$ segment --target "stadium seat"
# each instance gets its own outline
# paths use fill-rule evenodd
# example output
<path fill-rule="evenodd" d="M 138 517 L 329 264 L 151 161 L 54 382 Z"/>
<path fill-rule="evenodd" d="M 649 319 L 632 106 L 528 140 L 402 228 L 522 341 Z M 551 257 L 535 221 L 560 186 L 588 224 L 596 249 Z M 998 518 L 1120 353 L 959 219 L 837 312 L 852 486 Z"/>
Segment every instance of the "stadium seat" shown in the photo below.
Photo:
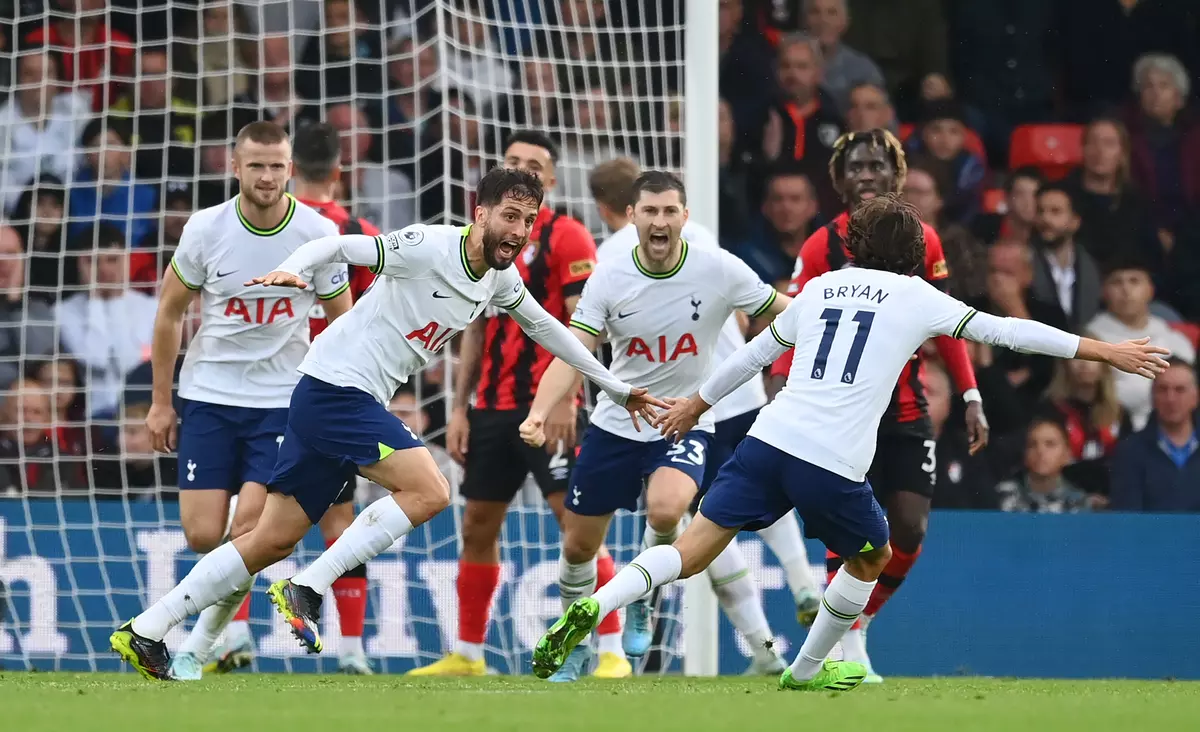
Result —
<path fill-rule="evenodd" d="M 990 214 L 1005 214 L 1007 211 L 1007 204 L 1005 191 L 1001 188 L 992 188 L 984 191 L 983 198 L 983 212 Z"/>
<path fill-rule="evenodd" d="M 1170 327 L 1188 338 L 1195 348 L 1200 348 L 1200 326 L 1194 323 L 1183 321 L 1169 322 Z"/>
<path fill-rule="evenodd" d="M 1082 126 L 1070 124 L 1036 124 L 1019 126 L 1014 131 L 1011 138 L 1009 169 L 1015 169 L 1026 166 L 1036 166 L 1051 180 L 1059 180 L 1082 161 Z"/>

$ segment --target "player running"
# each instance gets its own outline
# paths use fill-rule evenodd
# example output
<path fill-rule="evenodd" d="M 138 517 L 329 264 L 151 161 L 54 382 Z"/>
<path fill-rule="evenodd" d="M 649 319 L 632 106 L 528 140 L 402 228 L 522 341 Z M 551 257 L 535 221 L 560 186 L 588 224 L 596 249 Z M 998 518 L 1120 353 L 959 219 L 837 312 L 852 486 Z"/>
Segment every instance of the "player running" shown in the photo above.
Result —
<path fill-rule="evenodd" d="M 786 664 L 771 643 L 773 639 L 760 594 L 743 555 L 735 539 L 706 571 L 723 610 L 746 640 L 753 654 L 748 674 L 781 673 Z M 591 173 L 589 184 L 601 217 L 614 233 L 599 246 L 600 261 L 627 256 L 639 245 L 638 228 L 632 223 L 633 189 L 640 171 L 638 164 L 629 158 L 619 158 L 599 164 Z M 762 379 L 752 379 L 714 407 L 714 432 L 698 497 L 706 491 L 721 464 L 728 459 L 767 400 Z M 775 525 L 761 530 L 758 534 L 778 557 L 797 605 L 798 620 L 807 627 L 815 617 L 820 598 L 794 513 L 786 515 Z M 731 315 L 721 329 L 713 357 L 718 364 L 744 344 L 749 320 L 740 310 Z M 634 604 L 626 611 L 626 635 L 632 648 L 648 643 L 637 636 L 652 637 L 649 597 Z M 682 236 L 692 246 L 715 250 L 720 248 L 712 232 L 690 219 L 682 227 Z M 648 548 L 654 532 L 647 532 L 643 548 Z"/>
<path fill-rule="evenodd" d="M 741 529 L 768 525 L 796 507 L 809 533 L 845 558 L 825 592 L 819 613 L 797 657 L 778 681 L 782 689 L 845 691 L 859 686 L 869 671 L 861 662 L 826 660 L 833 647 L 862 612 L 891 556 L 887 523 L 866 476 L 875 454 L 878 425 L 888 407 L 895 380 L 922 342 L 933 335 L 948 335 L 1038 354 L 1105 362 L 1123 371 L 1152 378 L 1166 368 L 1165 351 L 1143 339 L 1114 345 L 1073 335 L 1036 322 L 979 313 L 913 275 L 925 258 L 923 231 L 917 210 L 890 194 L 861 204 L 852 214 L 848 233 L 855 266 L 816 277 L 771 325 L 717 369 L 692 398 L 676 400 L 656 421 L 667 440 L 685 440 L 712 405 L 790 348 L 798 349 L 784 388 L 762 412 L 731 460 L 722 467 L 693 522 L 673 546 L 653 547 L 640 555 L 594 596 L 576 601 L 534 647 L 534 673 L 543 675 L 558 667 L 603 614 L 618 609 L 661 585 L 699 573 Z"/>
<path fill-rule="evenodd" d="M 582 344 L 594 350 L 603 331 L 613 345 L 613 371 L 661 390 L 684 394 L 697 388 L 708 371 L 723 326 L 737 308 L 755 316 L 773 317 L 789 300 L 762 282 L 745 263 L 723 250 L 692 246 L 680 235 L 687 218 L 684 184 L 667 172 L 649 171 L 638 177 L 633 187 L 633 220 L 639 236 L 639 244 L 602 262 L 588 281 L 570 324 Z M 670 544 L 676 539 L 681 520 L 701 484 L 714 426 L 711 417 L 673 446 L 652 431 L 636 432 L 620 416 L 621 411 L 602 394 L 583 440 L 567 499 L 559 583 L 564 606 L 593 592 L 596 573 L 596 555 L 603 542 L 613 513 L 618 509 L 635 510 L 645 486 L 648 545 Z M 579 386 L 579 375 L 558 359 L 547 369 L 521 431 L 523 439 L 536 446 L 543 445 L 545 419 L 551 408 Z M 625 653 L 636 658 L 646 653 L 651 643 L 649 607 L 638 617 L 631 608 L 625 621 L 642 633 L 626 634 Z M 581 644 L 565 662 L 576 669 L 585 666 L 591 649 Z"/>
<path fill-rule="evenodd" d="M 548 416 L 548 449 L 530 447 L 521 440 L 517 429 L 526 416 L 541 376 L 554 357 L 524 334 L 515 320 L 499 312 L 472 322 L 464 332 L 460 346 L 453 411 L 447 427 L 447 445 L 451 455 L 466 468 L 459 492 L 466 500 L 462 518 L 462 541 L 456 586 L 458 603 L 458 637 L 453 651 L 439 661 L 408 672 L 417 676 L 474 676 L 488 673 L 483 653 L 492 601 L 500 581 L 500 553 L 498 539 L 509 505 L 531 472 L 561 527 L 564 494 L 574 462 L 578 414 L 576 393 L 568 395 Z M 534 223 L 529 243 L 514 262 L 530 295 L 562 323 L 568 322 L 585 283 L 595 267 L 596 244 L 582 224 L 543 205 Z M 538 175 L 548 196 L 554 189 L 558 148 L 543 132 L 517 131 L 506 140 L 503 164 Z M 633 670 L 621 650 L 619 614 L 612 614 L 596 629 L 601 643 L 595 676 L 605 678 L 629 677 Z M 602 586 L 616 573 L 611 556 L 603 548 L 597 566 L 597 583 Z M 469 410 L 470 393 L 474 392 L 474 405 Z"/>
<path fill-rule="evenodd" d="M 891 533 L 892 556 L 859 623 L 842 639 L 844 658 L 864 664 L 869 670 L 867 684 L 883 681 L 873 670 L 866 649 L 866 626 L 904 580 L 919 555 L 927 529 L 936 475 L 933 434 L 920 375 L 921 363 L 919 350 L 902 372 L 880 427 L 879 446 L 869 476 L 880 503 L 885 508 Z M 849 133 L 836 141 L 829 168 L 832 179 L 851 212 L 866 199 L 902 190 L 907 166 L 901 145 L 890 132 L 878 129 L 862 133 Z M 849 213 L 845 212 L 804 241 L 788 293 L 794 296 L 813 278 L 848 265 L 852 258 L 846 245 Z M 935 346 L 966 403 L 966 419 L 972 455 L 987 444 L 988 429 L 971 362 L 963 342 L 944 336 L 935 338 Z M 932 227 L 922 224 L 926 245 L 922 276 L 942 290 L 948 273 L 940 239 Z M 790 371 L 790 350 L 772 366 L 768 392 L 776 392 Z M 827 547 L 827 576 L 831 580 L 843 560 Z"/>
<path fill-rule="evenodd" d="M 152 345 L 153 401 L 147 420 L 155 451 L 169 452 L 178 448 L 181 521 L 189 547 L 199 553 L 212 552 L 222 542 L 229 519 L 230 492 L 239 496 L 229 536 L 242 537 L 255 526 L 266 499 L 266 488 L 284 432 L 289 398 L 299 376 L 296 372 L 308 349 L 308 313 L 319 299 L 334 319 L 351 308 L 346 267 L 331 263 L 314 271 L 313 287 L 299 292 L 269 292 L 242 284 L 248 274 L 275 268 L 308 241 L 337 233 L 333 224 L 285 193 L 291 169 L 291 148 L 285 131 L 274 123 L 258 122 L 243 127 L 236 140 L 232 163 L 242 193 L 226 203 L 196 212 L 190 219 L 163 280 Z M 202 665 L 249 591 L 250 584 L 207 609 L 182 647 L 171 672 L 179 680 L 200 679 Z M 175 364 L 180 349 L 182 320 L 198 291 L 201 298 L 201 325 L 186 354 L 180 375 L 181 424 L 179 429 L 171 395 Z M 247 623 L 231 626 L 227 635 L 233 648 L 253 648 Z"/>
<path fill-rule="evenodd" d="M 337 578 L 378 554 L 449 505 L 449 486 L 421 441 L 385 407 L 400 385 L 421 369 L 454 336 L 491 305 L 508 309 L 532 338 L 588 375 L 635 419 L 653 414 L 652 406 L 664 403 L 612 376 L 568 331 L 529 297 L 512 262 L 525 245 L 542 200 L 541 182 L 526 172 L 497 168 L 484 175 L 477 186 L 474 225 L 465 227 L 415 225 L 383 237 L 329 236 L 304 245 L 267 275 L 253 278 L 248 284 L 308 291 L 313 272 L 324 272 L 333 262 L 370 266 L 378 278 L 359 304 L 317 338 L 298 369 L 303 375 L 291 395 L 286 428 L 261 519 L 254 529 L 204 556 L 173 590 L 111 635 L 111 647 L 147 679 L 167 679 L 170 657 L 162 637 L 185 618 L 250 587 L 254 574 L 290 555 L 309 528 L 318 523 L 345 483 L 359 474 L 392 492 L 370 505 L 326 552 L 292 579 L 275 582 L 267 593 L 304 647 L 316 653 L 323 648 L 317 627 L 323 596 Z M 268 295 L 292 290 L 266 289 Z"/>

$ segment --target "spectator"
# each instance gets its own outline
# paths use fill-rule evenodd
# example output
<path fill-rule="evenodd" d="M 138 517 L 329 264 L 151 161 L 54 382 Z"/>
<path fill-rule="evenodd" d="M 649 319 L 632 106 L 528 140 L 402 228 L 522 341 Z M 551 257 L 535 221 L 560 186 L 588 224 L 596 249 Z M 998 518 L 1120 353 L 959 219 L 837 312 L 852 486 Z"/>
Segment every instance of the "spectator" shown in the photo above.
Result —
<path fill-rule="evenodd" d="M 1008 512 L 1037 513 L 1077 513 L 1092 510 L 1089 496 L 1064 478 L 1063 471 L 1070 461 L 1067 434 L 1062 425 L 1056 421 L 1042 418 L 1034 421 L 1027 432 L 1023 471 L 1014 478 L 1000 483 L 995 487 L 1000 510 Z"/>
<path fill-rule="evenodd" d="M 232 174 L 232 159 L 233 151 L 231 142 L 234 137 L 230 134 L 229 117 L 225 112 L 214 112 L 202 118 L 200 126 L 199 155 L 200 169 L 197 184 L 197 203 L 199 208 L 205 208 L 217 205 L 228 200 L 238 193 L 238 181 Z"/>
<path fill-rule="evenodd" d="M 847 114 L 848 131 L 857 132 L 864 132 L 874 129 L 887 129 L 895 134 L 898 130 L 895 112 L 885 88 L 879 85 L 868 83 L 860 83 L 850 89 L 848 97 L 849 108 Z"/>
<path fill-rule="evenodd" d="M 69 213 L 68 236 L 74 238 L 86 231 L 98 220 L 111 224 L 128 237 L 132 245 L 139 246 L 154 226 L 153 218 L 158 206 L 158 192 L 155 186 L 134 181 L 131 169 L 131 138 L 129 129 L 122 120 L 113 118 L 94 118 L 85 129 L 82 140 L 86 151 L 85 164 L 78 170 L 70 187 L 67 200 Z"/>
<path fill-rule="evenodd" d="M 1197 437 L 1197 411 L 1198 395 L 1196 373 L 1192 366 L 1182 361 L 1173 359 L 1171 367 L 1154 381 L 1153 390 L 1154 415 L 1152 420 L 1145 428 L 1124 440 L 1119 447 L 1113 462 L 1113 480 L 1111 508 L 1117 511 L 1170 512 L 1200 512 L 1200 441 Z"/>
<path fill-rule="evenodd" d="M 765 282 L 774 284 L 778 290 L 786 290 L 793 274 L 802 245 L 815 229 L 814 221 L 817 215 L 817 203 L 814 189 L 810 181 L 798 167 L 790 165 L 786 162 L 771 172 L 767 182 L 767 191 L 760 218 L 752 225 L 750 236 L 735 251 Z"/>
<path fill-rule="evenodd" d="M 762 146 L 761 135 L 772 100 L 777 97 L 777 76 L 773 66 L 771 49 L 754 29 L 744 24 L 744 0 L 719 0 L 719 89 L 721 96 L 729 102 L 733 113 L 735 128 L 739 133 L 738 147 L 748 150 L 759 150 Z"/>
<path fill-rule="evenodd" d="M 455 0 L 443 6 L 446 17 L 445 27 L 451 38 L 446 56 L 442 60 L 442 73 L 447 74 L 447 86 L 458 89 L 469 98 L 476 108 L 486 113 L 494 109 L 502 98 L 514 85 L 513 71 L 504 62 L 493 34 L 493 28 L 481 0 Z M 579 19 L 577 32 L 568 32 L 560 28 L 547 33 L 556 41 L 567 43 L 569 47 L 559 47 L 550 57 L 578 62 L 587 62 L 597 50 L 595 30 L 583 19 Z M 561 17 L 565 20 L 575 20 L 576 16 L 569 13 Z M 577 40 L 583 45 L 573 44 Z"/>
<path fill-rule="evenodd" d="M 55 494 L 63 489 L 72 490 L 88 488 L 87 477 L 81 463 L 58 463 L 57 458 L 64 454 L 55 442 L 51 429 L 51 401 L 49 393 L 34 381 L 20 380 L 12 384 L 4 400 L 0 421 L 0 465 L 5 469 L 0 478 L 0 492 L 10 496 L 17 496 L 27 493 Z"/>
<path fill-rule="evenodd" d="M 422 43 L 418 48 L 416 39 L 408 38 L 393 43 L 389 51 L 387 88 L 383 106 L 382 122 L 386 131 L 385 147 L 382 158 L 385 163 L 400 164 L 409 170 L 414 170 L 417 153 L 417 140 L 421 139 L 429 125 L 431 115 L 436 114 L 440 101 L 437 91 L 438 71 L 437 43 L 433 40 Z M 558 92 L 556 86 L 538 92 L 532 91 L 528 110 L 551 111 L 556 107 L 548 99 Z M 552 123 L 548 118 L 539 122 L 538 127 L 549 127 Z M 548 68 L 553 71 L 553 65 L 547 63 Z"/>
<path fill-rule="evenodd" d="M 1109 494 L 1109 459 L 1115 450 L 1119 439 L 1133 430 L 1127 413 L 1118 400 L 1112 370 L 1096 362 L 1078 360 L 1060 361 L 1055 363 L 1055 376 L 1047 393 L 1050 409 L 1064 424 L 1073 461 L 1066 473 L 1075 484 L 1083 486 L 1100 501 L 1106 502 Z"/>
<path fill-rule="evenodd" d="M 56 359 L 34 362 L 26 371 L 26 378 L 37 383 L 50 394 L 51 414 L 51 430 L 64 453 L 73 456 L 86 456 L 94 445 L 98 446 L 99 436 L 91 431 L 87 425 L 86 392 L 82 383 L 82 375 L 79 364 L 68 356 L 60 356 Z"/>
<path fill-rule="evenodd" d="M 802 34 L 791 34 L 781 39 L 778 52 L 778 79 L 783 98 L 768 114 L 768 120 L 763 132 L 763 154 L 767 161 L 786 159 L 797 161 L 816 188 L 821 211 L 828 217 L 840 211 L 843 205 L 840 195 L 834 190 L 828 170 L 833 145 L 844 130 L 844 123 L 831 99 L 819 86 L 822 80 L 823 62 L 819 44 L 812 37 Z"/>
<path fill-rule="evenodd" d="M 76 287 L 78 283 L 74 268 L 64 265 L 63 255 L 65 242 L 65 190 L 61 180 L 45 175 L 37 187 L 32 186 L 26 189 L 18 200 L 11 219 L 16 226 L 26 251 L 30 253 L 29 278 L 27 283 L 30 294 L 48 302 L 53 302 L 58 298 L 61 289 Z"/>
<path fill-rule="evenodd" d="M 77 241 L 83 246 L 77 260 L 80 282 L 89 289 L 65 298 L 56 305 L 55 316 L 64 347 L 86 368 L 89 412 L 91 418 L 113 417 L 116 413 L 125 376 L 148 357 L 156 309 L 155 297 L 128 289 L 129 267 L 125 236 L 111 224 L 99 223 Z"/>
<path fill-rule="evenodd" d="M 935 486 L 933 499 L 935 508 L 977 509 L 995 508 L 995 496 L 990 490 L 995 481 L 982 454 L 971 455 L 965 429 L 953 424 L 946 428 L 953 412 L 954 394 L 949 376 L 941 366 L 927 362 L 919 374 L 925 391 L 933 438 L 936 443 L 934 456 Z"/>
<path fill-rule="evenodd" d="M 948 34 L 942 4 L 937 0 L 909 0 L 899 3 L 894 0 L 849 0 L 849 12 L 854 21 L 847 31 L 845 42 L 869 56 L 882 70 L 890 95 L 901 109 L 901 117 L 910 118 L 921 101 L 948 97 L 953 94 L 948 80 L 947 45 Z"/>
<path fill-rule="evenodd" d="M 935 174 L 948 183 L 942 215 L 947 222 L 968 225 L 979 209 L 987 166 L 981 158 L 964 147 L 967 129 L 963 110 L 959 104 L 947 100 L 925 104 L 918 128 L 905 144 L 908 155 L 923 154 L 929 158 L 927 164 Z"/>
<path fill-rule="evenodd" d="M 1075 330 L 1090 322 L 1099 310 L 1101 289 L 1099 270 L 1087 247 L 1076 240 L 1081 222 L 1068 191 L 1059 185 L 1047 184 L 1038 191 L 1037 202 L 1035 260 L 1032 293 L 1035 298 L 1058 309 L 1070 329 Z"/>
<path fill-rule="evenodd" d="M 149 411 L 149 403 L 140 402 L 125 405 L 122 415 L 117 450 L 108 450 L 92 457 L 92 475 L 95 493 L 103 497 L 153 498 L 157 496 L 177 498 L 178 460 L 168 456 L 156 454 L 151 446 L 150 433 L 145 421 Z"/>
<path fill-rule="evenodd" d="M 327 121 L 339 132 L 341 140 L 344 192 L 356 216 L 374 222 L 384 231 L 398 230 L 416 222 L 415 197 L 412 184 L 407 177 L 392 168 L 370 161 L 369 156 L 374 138 L 369 126 L 369 119 L 361 108 L 348 104 L 339 104 L 327 109 Z M 463 141 L 467 149 L 478 149 L 478 136 L 473 140 Z"/>
<path fill-rule="evenodd" d="M 603 222 L 594 208 L 585 204 L 589 199 L 588 179 L 591 171 L 598 164 L 621 156 L 625 150 L 616 142 L 620 137 L 615 130 L 611 101 L 604 87 L 596 78 L 592 78 L 587 90 L 575 98 L 570 108 L 571 115 L 569 125 L 574 134 L 567 134 L 562 147 L 561 162 L 556 165 L 557 176 L 562 197 L 568 202 L 571 215 L 581 221 L 593 235 L 602 231 Z"/>
<path fill-rule="evenodd" d="M 803 0 L 804 20 L 807 32 L 814 36 L 820 44 L 824 62 L 823 88 L 827 90 L 843 115 L 850 109 L 850 91 L 858 85 L 866 83 L 881 88 L 884 84 L 883 75 L 878 66 L 868 57 L 844 44 L 842 38 L 850 23 L 847 0 Z"/>
<path fill-rule="evenodd" d="M 382 35 L 377 26 L 370 27 L 364 11 L 365 3 L 356 3 L 351 0 L 325 0 L 323 4 L 323 20 L 321 42 L 307 43 L 296 73 L 296 92 L 303 98 L 324 104 L 331 101 L 346 102 L 352 99 L 376 96 L 383 90 L 384 74 L 382 55 Z"/>
<path fill-rule="evenodd" d="M 1190 340 L 1170 327 L 1166 321 L 1150 312 L 1155 292 L 1149 270 L 1142 264 L 1133 259 L 1114 263 L 1106 274 L 1103 286 L 1103 298 L 1107 308 L 1093 319 L 1087 326 L 1088 331 L 1105 340 L 1115 342 L 1147 337 L 1154 343 L 1168 348 L 1174 357 L 1193 365 L 1195 361 L 1195 349 Z M 1119 401 L 1130 414 L 1134 427 L 1139 430 L 1146 424 L 1152 407 L 1151 382 L 1140 376 L 1115 372 L 1116 393 Z"/>
<path fill-rule="evenodd" d="M 974 233 L 981 241 L 988 245 L 1002 239 L 1019 241 L 1024 244 L 1031 244 L 1037 215 L 1037 195 L 1039 190 L 1045 183 L 1045 177 L 1037 167 L 1021 167 L 1009 174 L 1004 186 L 1005 198 L 1002 213 L 981 215 L 976 217 L 973 226 Z"/>
<path fill-rule="evenodd" d="M 257 54 L 250 37 L 245 7 L 226 0 L 205 2 L 199 13 L 200 21 L 194 31 L 188 36 L 197 40 L 185 42 L 184 47 L 192 67 L 199 75 L 198 106 L 203 110 L 227 106 L 237 98 L 248 93 L 253 79 L 252 73 L 257 69 Z"/>
<path fill-rule="evenodd" d="M 1155 228 L 1163 248 L 1169 251 L 1172 247 L 1180 225 L 1189 211 L 1200 205 L 1200 117 L 1186 108 L 1190 90 L 1190 80 L 1182 64 L 1173 56 L 1162 54 L 1148 54 L 1138 59 L 1134 69 L 1134 90 L 1137 97 L 1137 109 L 1129 115 L 1128 126 L 1131 139 L 1131 166 L 1133 179 L 1149 199 Z"/>
<path fill-rule="evenodd" d="M 25 249 L 16 230 L 9 226 L 0 226 L 0 390 L 6 389 L 18 379 L 25 369 L 24 359 L 34 359 L 54 354 L 57 345 L 54 327 L 54 313 L 42 299 L 27 296 L 25 285 L 26 261 Z"/>
<path fill-rule="evenodd" d="M 920 212 L 923 220 L 936 230 L 941 240 L 949 271 L 947 292 L 960 300 L 974 300 L 984 296 L 986 292 L 987 256 L 984 248 L 965 227 L 953 222 L 944 221 L 943 213 L 944 209 L 943 186 L 936 176 L 935 167 L 921 160 L 910 161 L 902 192 L 904 199 L 915 206 Z"/>
<path fill-rule="evenodd" d="M 738 137 L 731 106 L 722 98 L 718 105 L 719 120 L 718 135 L 719 189 L 719 237 L 721 241 L 732 242 L 745 235 L 750 218 L 750 166 L 745 153 L 737 148 Z"/>
<path fill-rule="evenodd" d="M 249 85 L 248 90 L 234 97 L 232 113 L 227 115 L 224 110 L 210 112 L 205 122 L 211 118 L 220 119 L 226 127 L 223 137 L 231 137 L 244 126 L 254 121 L 270 121 L 292 130 L 297 122 L 319 119 L 318 110 L 306 105 L 297 95 L 293 86 L 291 59 L 287 38 L 269 37 L 262 41 L 264 64 L 263 72 Z"/>
<path fill-rule="evenodd" d="M 174 95 L 168 52 L 165 47 L 144 47 L 139 50 L 139 70 L 137 84 L 114 105 L 114 109 L 132 130 L 133 147 L 137 152 L 135 162 L 136 174 L 143 179 L 156 180 L 171 177 L 189 177 L 195 174 L 195 146 L 197 135 L 196 107 Z"/>
<path fill-rule="evenodd" d="M 163 203 L 159 227 L 147 237 L 147 246 L 130 254 L 130 283 L 133 288 L 151 295 L 157 295 L 159 281 L 181 239 L 184 227 L 195 209 L 195 187 L 185 182 L 172 182 L 164 186 Z"/>
<path fill-rule="evenodd" d="M 30 32 L 25 39 L 27 44 L 48 46 L 61 54 L 63 75 L 61 80 L 87 95 L 94 112 L 103 112 L 120 96 L 129 79 L 133 78 L 135 46 L 129 36 L 118 30 L 110 29 L 105 19 L 107 14 L 107 0 L 67 0 L 56 13 L 49 15 L 49 22 Z"/>
<path fill-rule="evenodd" d="M 78 91 L 64 92 L 56 86 L 62 78 L 61 57 L 42 49 L 35 49 L 18 56 L 16 64 L 17 86 L 10 97 L 0 108 L 0 149 L 5 153 L 0 160 L 0 191 L 5 211 L 12 211 L 23 191 L 41 175 L 50 175 L 66 181 L 76 165 L 79 138 L 89 118 L 89 103 L 86 94 Z"/>
<path fill-rule="evenodd" d="M 1122 122 L 1112 118 L 1097 118 L 1086 126 L 1083 138 L 1083 163 L 1062 182 L 1077 206 L 1081 221 L 1080 237 L 1089 247 L 1090 254 L 1102 265 L 1111 260 L 1137 255 L 1148 258 L 1159 249 L 1159 243 L 1155 238 L 1147 207 L 1133 186 L 1130 176 L 1129 136 Z"/>

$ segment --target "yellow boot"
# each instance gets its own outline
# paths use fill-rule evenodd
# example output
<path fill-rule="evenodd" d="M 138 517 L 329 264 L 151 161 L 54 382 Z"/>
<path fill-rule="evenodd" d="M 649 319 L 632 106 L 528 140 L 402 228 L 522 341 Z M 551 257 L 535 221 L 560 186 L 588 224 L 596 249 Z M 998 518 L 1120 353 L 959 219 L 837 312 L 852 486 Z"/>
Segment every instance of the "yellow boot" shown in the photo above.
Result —
<path fill-rule="evenodd" d="M 472 661 L 458 653 L 451 653 L 440 660 L 429 665 L 410 670 L 406 675 L 417 676 L 455 676 L 462 677 L 487 675 L 487 668 L 485 660 Z"/>

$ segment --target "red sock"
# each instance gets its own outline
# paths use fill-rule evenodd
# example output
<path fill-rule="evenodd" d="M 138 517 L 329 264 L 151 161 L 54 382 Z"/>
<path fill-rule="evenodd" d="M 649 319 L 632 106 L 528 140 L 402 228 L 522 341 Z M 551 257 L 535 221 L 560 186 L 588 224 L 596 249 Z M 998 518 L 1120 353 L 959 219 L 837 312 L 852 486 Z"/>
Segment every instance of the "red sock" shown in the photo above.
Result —
<path fill-rule="evenodd" d="M 597 589 L 603 586 L 613 578 L 615 574 L 614 561 L 610 554 L 597 558 Z M 619 613 L 615 611 L 605 616 L 597 627 L 596 632 L 597 636 L 621 633 L 621 629 Z"/>
<path fill-rule="evenodd" d="M 366 565 L 364 564 L 336 579 L 332 586 L 339 619 L 341 637 L 362 638 L 366 612 L 368 583 L 366 575 Z M 333 541 L 326 541 L 326 547 L 332 546 Z"/>
<path fill-rule="evenodd" d="M 495 564 L 475 564 L 460 560 L 456 585 L 459 607 L 459 639 L 465 643 L 482 644 L 486 636 L 491 602 L 499 583 L 500 573 L 500 566 Z"/>
<path fill-rule="evenodd" d="M 906 553 L 891 545 L 892 557 L 881 574 L 864 611 L 864 615 L 875 616 L 880 609 L 897 590 L 911 569 L 921 552 L 920 546 L 914 553 Z"/>
<path fill-rule="evenodd" d="M 230 622 L 237 621 L 241 621 L 245 622 L 249 620 L 250 610 L 250 594 L 248 594 Z"/>

